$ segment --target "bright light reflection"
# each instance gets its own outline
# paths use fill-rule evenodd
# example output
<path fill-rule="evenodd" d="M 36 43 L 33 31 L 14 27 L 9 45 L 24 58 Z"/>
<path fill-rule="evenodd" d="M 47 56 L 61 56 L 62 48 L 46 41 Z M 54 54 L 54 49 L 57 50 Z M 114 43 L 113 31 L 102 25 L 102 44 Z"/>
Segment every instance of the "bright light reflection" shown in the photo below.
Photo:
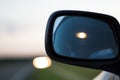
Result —
<path fill-rule="evenodd" d="M 84 32 L 78 32 L 76 35 L 77 38 L 83 39 L 87 38 L 87 34 Z"/>
<path fill-rule="evenodd" d="M 42 69 L 50 67 L 52 63 L 51 59 L 48 57 L 37 57 L 33 59 L 33 66 L 38 69 Z"/>

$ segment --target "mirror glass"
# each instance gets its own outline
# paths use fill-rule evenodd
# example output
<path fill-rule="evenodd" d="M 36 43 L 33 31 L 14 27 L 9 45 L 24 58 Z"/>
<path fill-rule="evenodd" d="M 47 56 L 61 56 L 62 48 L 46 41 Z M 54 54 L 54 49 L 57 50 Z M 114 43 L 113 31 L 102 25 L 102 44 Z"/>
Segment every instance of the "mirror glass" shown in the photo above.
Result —
<path fill-rule="evenodd" d="M 118 49 L 117 44 L 114 37 L 113 33 L 110 27 L 110 25 L 105 22 L 101 20 L 89 17 L 79 16 L 60 16 L 55 20 L 54 25 L 53 32 L 53 36 L 52 41 L 55 52 L 59 55 L 60 55 L 73 58 L 82 59 L 93 59 L 91 60 L 97 59 L 101 59 L 99 60 L 106 59 L 111 59 L 116 57 L 118 52 Z"/>

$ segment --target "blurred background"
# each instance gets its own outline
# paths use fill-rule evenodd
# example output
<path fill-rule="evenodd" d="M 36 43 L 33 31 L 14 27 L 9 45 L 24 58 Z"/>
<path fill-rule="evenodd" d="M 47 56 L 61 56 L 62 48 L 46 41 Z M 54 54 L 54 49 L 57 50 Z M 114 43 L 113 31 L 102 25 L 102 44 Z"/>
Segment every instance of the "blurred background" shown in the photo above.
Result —
<path fill-rule="evenodd" d="M 61 0 L 14 0 L 0 0 L 0 79 L 3 80 L 41 80 L 70 80 L 91 80 L 98 75 L 101 71 L 83 68 L 78 67 L 64 64 L 53 61 L 50 60 L 47 56 L 45 51 L 44 42 L 45 31 L 46 25 L 48 18 L 52 12 L 60 10 L 75 10 L 86 11 L 97 12 L 111 15 L 120 20 L 120 14 L 119 7 L 120 1 L 118 0 L 94 0 L 90 1 L 86 0 L 71 0 L 69 1 Z"/>

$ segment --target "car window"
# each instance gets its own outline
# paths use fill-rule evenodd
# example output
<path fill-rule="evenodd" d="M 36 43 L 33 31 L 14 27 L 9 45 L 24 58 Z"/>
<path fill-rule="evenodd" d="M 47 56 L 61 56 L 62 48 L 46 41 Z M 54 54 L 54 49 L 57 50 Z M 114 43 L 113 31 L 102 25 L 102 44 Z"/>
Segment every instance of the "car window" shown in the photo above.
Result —
<path fill-rule="evenodd" d="M 90 1 L 86 0 L 72 0 L 68 1 L 66 0 L 38 0 L 0 0 L 0 79 L 5 80 L 33 80 L 37 79 L 50 80 L 81 80 L 90 80 L 97 76 L 101 71 L 92 69 L 82 68 L 65 64 L 60 63 L 53 61 L 50 67 L 45 69 L 36 69 L 33 65 L 33 59 L 37 57 L 47 56 L 46 53 L 44 45 L 45 30 L 47 21 L 49 16 L 55 11 L 62 10 L 71 10 L 88 11 L 102 13 L 111 15 L 115 17 L 120 21 L 120 13 L 119 8 L 120 0 L 98 0 L 94 0 Z"/>

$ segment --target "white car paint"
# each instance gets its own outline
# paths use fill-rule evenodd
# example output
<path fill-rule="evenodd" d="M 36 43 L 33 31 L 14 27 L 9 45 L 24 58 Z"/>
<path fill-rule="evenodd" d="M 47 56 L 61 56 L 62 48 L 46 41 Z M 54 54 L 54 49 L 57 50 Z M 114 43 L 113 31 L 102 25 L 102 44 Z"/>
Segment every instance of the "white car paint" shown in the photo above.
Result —
<path fill-rule="evenodd" d="M 93 79 L 94 80 L 120 80 L 120 78 L 116 75 L 112 73 L 104 71 L 102 71 L 98 76 Z"/>

